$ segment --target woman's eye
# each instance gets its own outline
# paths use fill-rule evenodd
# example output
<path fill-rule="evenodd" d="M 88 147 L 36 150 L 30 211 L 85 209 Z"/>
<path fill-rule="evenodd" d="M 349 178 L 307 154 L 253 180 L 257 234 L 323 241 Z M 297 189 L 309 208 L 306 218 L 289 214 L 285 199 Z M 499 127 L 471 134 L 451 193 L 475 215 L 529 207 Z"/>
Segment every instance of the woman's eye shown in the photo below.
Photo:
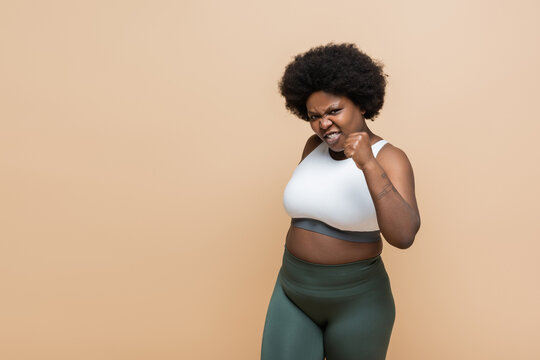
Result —
<path fill-rule="evenodd" d="M 310 118 L 308 119 L 312 120 L 316 120 L 318 116 L 316 115 L 312 115 L 308 117 Z"/>
<path fill-rule="evenodd" d="M 330 114 L 337 114 L 335 113 L 339 112 L 340 109 L 334 109 L 330 111 Z"/>

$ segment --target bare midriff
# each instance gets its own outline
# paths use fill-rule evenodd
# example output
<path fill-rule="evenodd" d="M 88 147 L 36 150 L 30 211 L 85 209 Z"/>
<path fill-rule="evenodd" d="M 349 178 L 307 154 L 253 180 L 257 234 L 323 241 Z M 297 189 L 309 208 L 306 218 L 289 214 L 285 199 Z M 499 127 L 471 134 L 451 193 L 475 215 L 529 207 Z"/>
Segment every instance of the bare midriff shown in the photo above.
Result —
<path fill-rule="evenodd" d="M 382 239 L 375 242 L 355 242 L 339 239 L 326 235 L 296 227 L 291 225 L 287 234 L 286 241 L 287 250 L 293 255 L 303 260 L 314 263 L 323 264 L 342 264 L 372 258 L 382 253 L 383 246 Z"/>

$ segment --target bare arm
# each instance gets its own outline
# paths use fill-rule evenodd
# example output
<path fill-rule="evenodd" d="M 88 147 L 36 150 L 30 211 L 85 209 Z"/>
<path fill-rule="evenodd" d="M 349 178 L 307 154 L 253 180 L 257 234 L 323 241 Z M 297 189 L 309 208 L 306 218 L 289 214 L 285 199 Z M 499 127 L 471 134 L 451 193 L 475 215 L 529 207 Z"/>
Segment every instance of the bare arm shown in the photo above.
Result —
<path fill-rule="evenodd" d="M 414 176 L 412 167 L 405 153 L 397 147 L 387 144 L 382 148 L 377 156 L 362 169 L 372 198 L 376 209 L 377 219 L 381 232 L 386 240 L 392 245 L 401 249 L 405 249 L 411 246 L 420 227 L 420 216 L 415 196 Z"/>

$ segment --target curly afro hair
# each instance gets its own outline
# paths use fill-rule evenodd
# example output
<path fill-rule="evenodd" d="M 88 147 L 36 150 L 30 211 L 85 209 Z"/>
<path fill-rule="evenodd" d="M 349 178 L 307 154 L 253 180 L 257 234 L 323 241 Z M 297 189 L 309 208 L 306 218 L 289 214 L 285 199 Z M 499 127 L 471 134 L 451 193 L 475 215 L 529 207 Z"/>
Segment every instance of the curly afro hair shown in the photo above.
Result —
<path fill-rule="evenodd" d="M 383 71 L 383 64 L 373 60 L 354 45 L 349 43 L 339 44 L 330 43 L 326 45 L 315 47 L 302 54 L 295 56 L 293 61 L 287 65 L 283 76 L 279 82 L 279 91 L 286 101 L 286 108 L 301 119 L 308 121 L 306 105 L 307 100 L 311 94 L 317 91 L 324 91 L 335 95 L 348 97 L 355 104 L 365 111 L 364 118 L 373 120 L 378 114 L 383 105 L 387 75 Z"/>

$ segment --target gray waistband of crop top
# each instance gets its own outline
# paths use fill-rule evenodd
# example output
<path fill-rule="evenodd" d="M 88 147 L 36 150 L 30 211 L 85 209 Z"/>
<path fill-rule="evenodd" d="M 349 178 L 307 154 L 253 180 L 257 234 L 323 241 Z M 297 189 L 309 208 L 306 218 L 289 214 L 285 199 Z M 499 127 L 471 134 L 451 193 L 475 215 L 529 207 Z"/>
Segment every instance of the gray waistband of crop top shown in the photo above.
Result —
<path fill-rule="evenodd" d="M 291 218 L 291 224 L 296 227 L 312 231 L 333 237 L 344 240 L 355 242 L 375 242 L 381 239 L 380 230 L 368 231 L 350 231 L 338 229 L 318 220 L 309 218 Z"/>

